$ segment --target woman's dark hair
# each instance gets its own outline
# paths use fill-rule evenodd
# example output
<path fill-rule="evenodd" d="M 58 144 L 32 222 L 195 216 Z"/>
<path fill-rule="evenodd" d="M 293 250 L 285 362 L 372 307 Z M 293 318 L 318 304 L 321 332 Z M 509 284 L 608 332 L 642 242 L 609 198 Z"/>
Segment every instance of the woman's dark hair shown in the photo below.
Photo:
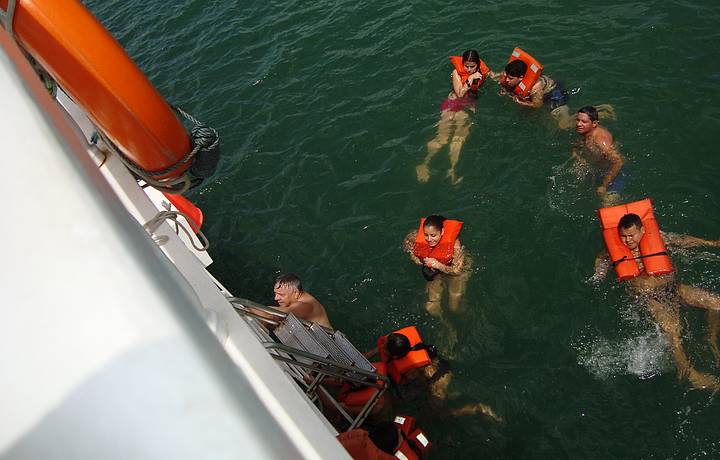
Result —
<path fill-rule="evenodd" d="M 598 121 L 598 112 L 596 108 L 592 106 L 586 106 L 581 108 L 580 108 L 577 113 L 582 113 L 587 114 L 591 121 Z"/>
<path fill-rule="evenodd" d="M 430 215 L 425 219 L 423 227 L 428 226 L 429 226 L 442 230 L 444 222 L 446 219 L 445 217 L 438 215 Z"/>
<path fill-rule="evenodd" d="M 462 55 L 462 62 L 471 62 L 478 63 L 478 65 L 480 61 L 479 52 L 473 49 L 469 49 L 471 50 L 466 50 Z"/>
<path fill-rule="evenodd" d="M 522 77 L 526 74 L 527 70 L 527 64 L 519 59 L 516 59 L 507 64 L 505 68 L 505 73 L 512 77 Z"/>
<path fill-rule="evenodd" d="M 386 347 L 388 353 L 392 359 L 398 359 L 402 358 L 408 354 L 411 350 L 410 341 L 405 335 L 397 333 L 392 333 L 387 336 Z"/>

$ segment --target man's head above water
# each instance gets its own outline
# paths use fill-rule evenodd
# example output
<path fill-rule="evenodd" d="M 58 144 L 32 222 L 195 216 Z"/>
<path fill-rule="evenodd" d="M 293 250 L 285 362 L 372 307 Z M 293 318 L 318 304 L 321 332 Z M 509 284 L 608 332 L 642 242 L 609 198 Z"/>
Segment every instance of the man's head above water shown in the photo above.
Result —
<path fill-rule="evenodd" d="M 641 218 L 636 214 L 631 213 L 623 216 L 618 223 L 618 232 L 621 242 L 631 250 L 635 250 L 638 246 L 641 239 L 645 232 Z"/>

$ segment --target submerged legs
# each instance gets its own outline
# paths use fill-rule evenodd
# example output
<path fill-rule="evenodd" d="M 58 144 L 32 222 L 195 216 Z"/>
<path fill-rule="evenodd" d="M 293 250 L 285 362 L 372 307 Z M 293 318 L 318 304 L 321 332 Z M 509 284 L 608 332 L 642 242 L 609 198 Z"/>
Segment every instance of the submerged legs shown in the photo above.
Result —
<path fill-rule="evenodd" d="M 471 125 L 468 114 L 463 111 L 454 112 L 450 110 L 446 110 L 441 113 L 441 117 L 438 123 L 438 132 L 436 137 L 427 144 L 427 155 L 423 160 L 416 168 L 417 178 L 419 182 L 427 182 L 430 176 L 429 169 L 429 163 L 439 150 L 450 142 L 449 152 L 450 162 L 450 168 L 447 175 L 451 180 L 453 184 L 459 183 L 463 178 L 457 178 L 455 169 L 459 159 L 461 149 L 468 134 Z"/>
<path fill-rule="evenodd" d="M 715 377 L 698 371 L 692 367 L 682 347 L 681 334 L 681 327 L 679 311 L 679 304 L 673 303 L 664 303 L 653 300 L 649 300 L 647 304 L 648 310 L 660 326 L 667 336 L 672 348 L 673 355 L 676 365 L 679 379 L 686 378 L 695 388 L 716 390 L 720 389 L 720 381 Z"/>

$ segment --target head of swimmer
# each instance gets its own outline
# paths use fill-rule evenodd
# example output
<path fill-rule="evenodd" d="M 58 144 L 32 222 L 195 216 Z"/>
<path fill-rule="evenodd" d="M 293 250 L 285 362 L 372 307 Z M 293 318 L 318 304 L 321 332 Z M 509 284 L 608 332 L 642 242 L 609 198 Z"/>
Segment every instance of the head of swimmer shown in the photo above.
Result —
<path fill-rule="evenodd" d="M 478 51 L 471 49 L 465 51 L 462 55 L 462 62 L 466 72 L 471 75 L 479 71 L 479 67 L 480 59 Z"/>
<path fill-rule="evenodd" d="M 387 354 L 391 359 L 400 359 L 406 356 L 411 350 L 410 342 L 407 336 L 397 333 L 392 333 L 387 336 L 385 346 Z"/>
<path fill-rule="evenodd" d="M 273 290 L 274 292 L 274 299 L 280 307 L 286 308 L 298 300 L 304 291 L 301 283 L 299 277 L 291 273 L 285 273 L 276 278 Z"/>
<path fill-rule="evenodd" d="M 423 232 L 424 238 L 427 243 L 430 247 L 435 247 L 439 242 L 442 236 L 443 232 L 443 224 L 446 219 L 442 216 L 436 215 L 431 215 L 426 218 L 424 222 L 423 228 Z"/>
<path fill-rule="evenodd" d="M 521 60 L 517 59 L 510 62 L 506 65 L 504 73 L 504 85 L 510 88 L 514 88 L 521 82 L 525 75 L 527 71 L 527 64 Z"/>
<path fill-rule="evenodd" d="M 387 336 L 385 344 L 385 350 L 388 356 L 393 360 L 402 358 L 412 351 L 425 350 L 432 359 L 438 356 L 438 349 L 433 345 L 429 345 L 421 342 L 411 347 L 410 341 L 407 336 L 397 333 L 392 333 Z"/>
<path fill-rule="evenodd" d="M 644 227 L 640 218 L 637 214 L 630 213 L 623 216 L 618 223 L 618 232 L 621 242 L 631 250 L 636 250 L 645 232 Z"/>
<path fill-rule="evenodd" d="M 585 106 L 578 110 L 576 117 L 576 132 L 579 134 L 586 134 L 590 132 L 598 126 L 598 113 L 596 108 L 592 106 Z"/>

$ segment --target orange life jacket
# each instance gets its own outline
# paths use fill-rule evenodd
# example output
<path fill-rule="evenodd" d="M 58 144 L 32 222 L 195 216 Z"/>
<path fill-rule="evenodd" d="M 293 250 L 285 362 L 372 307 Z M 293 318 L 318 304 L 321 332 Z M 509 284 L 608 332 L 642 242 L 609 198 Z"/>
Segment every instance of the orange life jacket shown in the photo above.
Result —
<path fill-rule="evenodd" d="M 356 429 L 341 433 L 337 437 L 337 439 L 350 455 L 354 459 L 371 460 L 395 460 L 398 458 L 381 450 L 374 444 L 367 431 L 362 429 Z"/>
<path fill-rule="evenodd" d="M 400 429 L 400 433 L 403 438 L 395 452 L 395 457 L 403 460 L 419 460 L 432 444 L 422 430 L 415 428 L 415 418 L 409 416 L 399 415 L 395 417 L 394 422 Z"/>
<path fill-rule="evenodd" d="M 623 216 L 630 213 L 638 215 L 642 222 L 645 232 L 639 244 L 639 248 L 645 272 L 649 275 L 657 276 L 673 272 L 673 267 L 669 258 L 656 221 L 650 199 L 643 200 L 621 205 L 599 209 L 598 212 L 605 243 L 619 280 L 627 280 L 641 275 L 640 268 L 629 248 L 621 242 L 618 232 L 618 223 Z"/>
<path fill-rule="evenodd" d="M 513 51 L 508 61 L 508 65 L 511 61 L 520 60 L 527 64 L 527 71 L 519 84 L 513 90 L 515 94 L 522 98 L 526 98 L 529 94 L 533 86 L 541 75 L 544 68 L 537 60 L 517 46 Z M 504 83 L 504 79 L 500 83 Z"/>
<path fill-rule="evenodd" d="M 443 264 L 448 265 L 452 263 L 455 243 L 462 227 L 463 223 L 459 221 L 447 219 L 443 222 L 443 232 L 440 240 L 436 246 L 431 248 L 424 239 L 423 229 L 425 218 L 422 218 L 420 224 L 413 249 L 413 254 L 421 260 L 427 257 L 434 258 Z"/>
<path fill-rule="evenodd" d="M 360 389 L 346 382 L 340 389 L 338 396 L 338 401 L 348 406 L 357 406 L 362 407 L 374 396 L 378 389 L 374 387 L 361 387 Z M 379 362 L 377 363 L 372 363 L 379 375 L 387 376 L 387 365 L 383 362 Z M 384 393 L 377 402 L 376 407 L 382 408 L 384 405 L 385 397 Z M 384 380 L 377 380 L 376 383 L 379 384 L 384 385 Z"/>
<path fill-rule="evenodd" d="M 401 382 L 404 374 L 412 370 L 424 367 L 431 364 L 432 360 L 426 350 L 422 350 L 410 351 L 405 357 L 398 359 L 392 359 L 385 351 L 385 344 L 387 340 L 387 336 L 383 336 L 378 339 L 377 345 L 379 354 L 382 361 L 387 364 L 387 374 L 396 384 Z M 409 340 L 411 348 L 412 347 L 422 342 L 419 332 L 415 326 L 408 326 L 393 333 L 405 335 Z"/>
<path fill-rule="evenodd" d="M 463 63 L 462 56 L 449 56 L 450 60 L 455 69 L 458 73 L 461 78 L 461 82 L 465 84 L 470 74 L 465 70 Z M 480 86 L 486 81 L 486 77 L 490 70 L 489 68 L 483 60 L 480 60 L 479 63 L 478 70 L 482 76 L 482 80 L 474 80 L 474 81 L 470 89 L 472 91 L 477 91 Z"/>

